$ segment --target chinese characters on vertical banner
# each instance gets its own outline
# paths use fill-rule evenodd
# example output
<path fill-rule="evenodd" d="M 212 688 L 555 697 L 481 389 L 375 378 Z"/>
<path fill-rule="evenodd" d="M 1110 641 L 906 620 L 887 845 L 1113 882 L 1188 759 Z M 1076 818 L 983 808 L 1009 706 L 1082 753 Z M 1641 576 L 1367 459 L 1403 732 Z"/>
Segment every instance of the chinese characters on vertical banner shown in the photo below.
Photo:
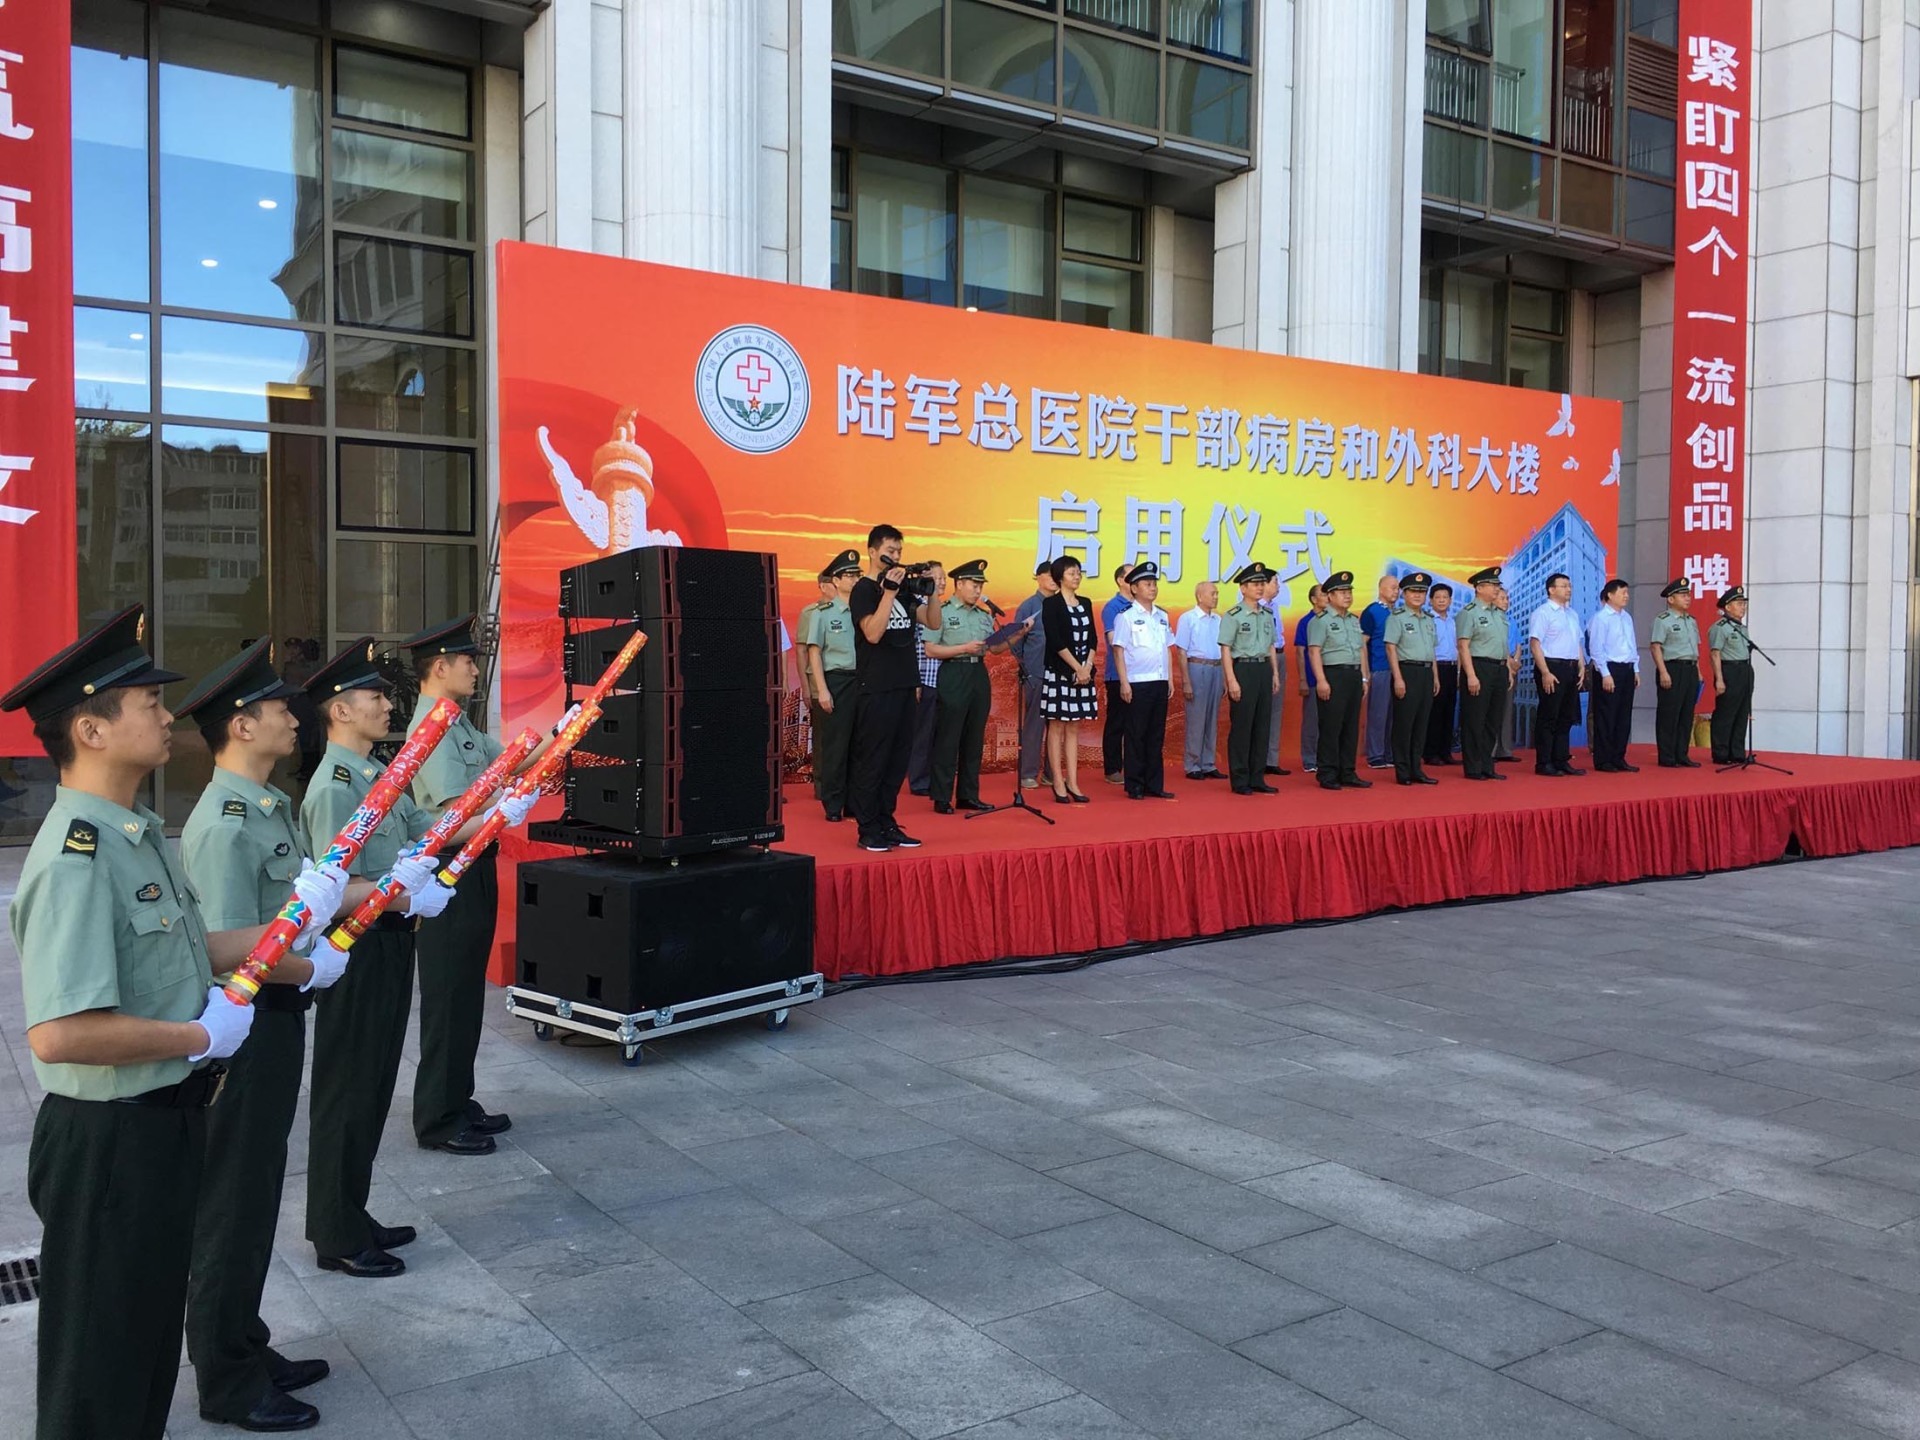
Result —
<path fill-rule="evenodd" d="M 1711 599 L 1742 581 L 1746 501 L 1749 226 L 1747 211 L 1753 90 L 1751 0 L 1683 0 L 1681 8 L 1675 257 L 1670 550 L 1671 573 L 1688 578 L 1696 595 Z"/>
<path fill-rule="evenodd" d="M 0 686 L 11 685 L 74 633 L 77 616 L 74 478 L 69 60 L 70 6 L 62 0 L 0 0 Z M 38 754 L 24 711 L 0 716 L 0 754 Z"/>

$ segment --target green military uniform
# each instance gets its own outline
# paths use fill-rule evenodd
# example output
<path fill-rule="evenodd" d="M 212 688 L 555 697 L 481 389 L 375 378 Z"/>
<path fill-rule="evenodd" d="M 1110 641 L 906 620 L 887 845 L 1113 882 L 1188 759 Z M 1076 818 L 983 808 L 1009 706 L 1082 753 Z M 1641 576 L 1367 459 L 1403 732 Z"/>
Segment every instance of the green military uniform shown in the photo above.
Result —
<path fill-rule="evenodd" d="M 1306 638 L 1309 651 L 1320 649 L 1320 669 L 1330 690 L 1329 698 L 1319 700 L 1319 746 L 1315 773 L 1322 788 L 1370 788 L 1371 783 L 1358 777 L 1356 759 L 1361 736 L 1361 709 L 1364 695 L 1367 636 L 1358 617 L 1329 608 L 1309 621 Z M 1322 587 L 1329 596 L 1341 588 L 1352 591 L 1352 572 L 1337 572 L 1324 581 Z"/>
<path fill-rule="evenodd" d="M 819 648 L 831 710 L 822 709 L 818 696 L 813 694 L 811 708 L 814 789 L 828 820 L 839 822 L 845 814 L 850 773 L 849 760 L 857 693 L 856 656 L 853 621 L 847 599 L 838 595 L 803 612 L 799 643 Z M 819 574 L 822 580 L 832 580 L 843 574 L 860 575 L 862 559 L 856 550 L 841 551 Z M 811 685 L 811 664 L 803 666 Z"/>
<path fill-rule="evenodd" d="M 395 1086 L 413 990 L 415 921 L 389 911 L 356 943 L 345 977 L 319 997 L 314 1025 L 306 1220 L 306 1234 L 322 1259 L 344 1259 L 374 1248 L 377 1224 L 365 1210 L 375 1159 Z M 382 772 L 381 765 L 330 739 L 303 800 L 300 819 L 308 850 L 322 855 Z M 354 876 L 377 879 L 389 870 L 403 847 L 430 829 L 433 816 L 403 794 L 365 843 L 348 871 Z M 371 641 L 362 637 L 310 678 L 305 690 L 321 706 L 346 689 L 388 687 L 370 661 Z"/>
<path fill-rule="evenodd" d="M 448 1141 L 488 1115 L 474 1098 L 476 1056 L 483 1028 L 487 973 L 498 909 L 497 846 L 490 846 L 463 874 L 444 912 L 415 936 L 420 1012 L 419 1037 L 420 1054 L 413 1095 L 413 1126 L 418 1144 L 431 1146 Z M 429 811 L 440 811 L 462 795 L 505 748 L 499 740 L 479 730 L 463 712 L 415 774 L 411 789 L 418 803 Z M 478 653 L 471 636 L 472 614 L 442 626 L 431 627 L 401 643 L 419 663 L 435 655 Z M 430 711 L 435 699 L 422 693 L 407 731 L 410 735 Z M 497 1122 L 487 1133 L 509 1128 Z"/>
<path fill-rule="evenodd" d="M 1711 720 L 1713 761 L 1720 764 L 1738 763 L 1747 756 L 1748 723 L 1751 715 L 1754 680 L 1750 640 L 1744 624 L 1723 613 L 1708 631 L 1709 650 L 1720 655 L 1720 674 L 1726 686 L 1725 693 L 1717 695 Z M 1728 605 L 1747 598 L 1742 587 L 1735 587 L 1721 597 L 1719 604 L 1723 611 Z"/>
<path fill-rule="evenodd" d="M 1390 614 L 1383 632 L 1383 643 L 1392 648 L 1400 666 L 1405 694 L 1390 697 L 1390 746 L 1398 784 L 1435 783 L 1423 769 L 1424 744 L 1434 699 L 1437 632 L 1434 619 L 1421 609 L 1431 585 L 1431 577 L 1419 571 L 1401 577 L 1402 594 L 1412 596 Z"/>
<path fill-rule="evenodd" d="M 1480 681 L 1477 695 L 1470 685 L 1461 700 L 1461 746 L 1464 775 L 1470 779 L 1504 779 L 1494 765 L 1511 677 L 1506 663 L 1510 650 L 1508 614 L 1491 603 L 1475 599 L 1460 610 L 1456 623 L 1457 638 L 1466 645 L 1470 673 Z M 1500 571 L 1491 567 L 1470 577 L 1472 585 L 1498 584 Z"/>
<path fill-rule="evenodd" d="M 34 1072 L 47 1094 L 34 1118 L 27 1168 L 27 1197 L 43 1225 L 37 1356 L 38 1437 L 143 1440 L 163 1434 L 177 1376 L 190 1254 L 206 1137 L 206 1111 L 225 1069 L 177 1058 L 120 1065 L 49 1064 L 33 1057 Z M 205 927 L 188 878 L 169 853 L 158 814 L 61 785 L 26 857 L 8 918 L 21 969 L 26 1028 L 96 1010 L 169 1022 L 195 1022 L 207 1005 L 211 976 Z M 164 684 L 182 677 L 157 669 L 139 646 L 140 609 L 135 606 L 68 647 L 0 699 L 0 709 L 26 708 L 36 722 L 56 718 L 98 690 Z"/>
<path fill-rule="evenodd" d="M 1242 600 L 1223 611 L 1218 633 L 1223 661 L 1230 667 L 1240 693 L 1237 699 L 1229 697 L 1228 775 L 1233 793 L 1276 793 L 1263 779 L 1276 700 L 1273 694 L 1276 628 L 1273 613 L 1256 600 L 1248 599 L 1243 591 Z M 1275 572 L 1255 561 L 1234 575 L 1233 583 L 1265 585 Z"/>
<path fill-rule="evenodd" d="M 1697 623 L 1690 614 L 1670 608 L 1654 620 L 1649 638 L 1650 644 L 1661 646 L 1661 661 L 1670 678 L 1670 685 L 1659 688 L 1656 699 L 1656 738 L 1660 765 L 1665 768 L 1685 767 L 1697 769 L 1698 763 L 1689 758 L 1694 713 L 1698 700 L 1700 637 Z M 1662 590 L 1663 600 L 1691 587 L 1689 582 L 1679 578 Z"/>
<path fill-rule="evenodd" d="M 941 659 L 936 680 L 937 707 L 929 792 L 936 809 L 955 804 L 964 809 L 981 809 L 980 776 L 986 725 L 991 706 L 991 684 L 983 653 Z M 982 606 L 966 604 L 956 596 L 942 604 L 939 630 L 923 627 L 922 638 L 927 643 L 955 647 L 986 640 L 995 632 L 993 616 Z M 986 561 L 974 559 L 949 572 L 949 580 L 986 580 Z"/>

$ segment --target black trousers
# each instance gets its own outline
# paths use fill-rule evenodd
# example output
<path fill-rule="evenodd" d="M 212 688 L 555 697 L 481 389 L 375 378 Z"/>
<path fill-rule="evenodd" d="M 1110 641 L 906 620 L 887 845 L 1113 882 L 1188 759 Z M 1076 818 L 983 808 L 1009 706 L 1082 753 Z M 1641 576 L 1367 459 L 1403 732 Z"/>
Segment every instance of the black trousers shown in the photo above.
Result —
<path fill-rule="evenodd" d="M 159 1108 L 49 1094 L 35 1117 L 28 1158 L 28 1199 L 43 1225 L 37 1353 L 38 1440 L 160 1440 L 177 1380 L 189 1270 L 206 1137 L 206 1110 Z"/>
<path fill-rule="evenodd" d="M 905 781 L 914 734 L 917 703 L 915 688 L 862 692 L 858 695 L 851 749 L 849 803 L 862 840 L 883 838 L 895 828 L 895 810 L 901 785 Z"/>
<path fill-rule="evenodd" d="M 937 692 L 934 686 L 920 686 L 915 700 L 911 744 L 907 769 L 908 789 L 915 794 L 929 793 L 935 730 L 937 722 Z"/>
<path fill-rule="evenodd" d="M 1268 660 L 1234 659 L 1233 663 L 1235 680 L 1241 691 L 1239 700 L 1229 699 L 1229 723 L 1228 750 L 1230 784 L 1237 792 L 1262 782 L 1272 713 L 1272 672 Z"/>
<path fill-rule="evenodd" d="M 1124 744 L 1124 784 L 1128 795 L 1152 794 L 1164 790 L 1164 747 L 1170 683 L 1164 679 L 1131 684 L 1133 699 L 1128 703 Z"/>
<path fill-rule="evenodd" d="M 816 794 L 828 815 L 843 814 L 847 805 L 849 782 L 849 758 L 857 700 L 855 671 L 826 671 L 827 690 L 834 707 L 830 713 L 816 705 L 812 706 L 814 786 Z"/>
<path fill-rule="evenodd" d="M 938 680 L 938 709 L 931 776 L 931 797 L 937 802 L 979 802 L 983 743 L 991 704 L 990 678 L 984 664 L 969 660 L 942 662 Z"/>
<path fill-rule="evenodd" d="M 1580 693 L 1578 683 L 1580 664 L 1577 660 L 1548 659 L 1547 666 L 1556 683 L 1551 693 L 1540 683 L 1536 713 L 1534 740 L 1536 771 L 1549 774 L 1571 765 L 1571 732 L 1580 717 Z"/>
<path fill-rule="evenodd" d="M 1474 657 L 1472 664 L 1481 689 L 1477 696 L 1470 689 L 1461 699 L 1461 744 L 1464 772 L 1469 777 L 1493 775 L 1506 699 L 1509 692 L 1510 680 L 1505 660 Z"/>
<path fill-rule="evenodd" d="M 1718 763 L 1733 763 L 1748 754 L 1747 740 L 1748 722 L 1751 714 L 1754 672 L 1751 660 L 1731 660 L 1723 658 L 1721 664 L 1726 687 L 1725 693 L 1717 697 L 1711 719 L 1712 757 Z"/>
<path fill-rule="evenodd" d="M 1672 684 L 1659 690 L 1656 709 L 1656 738 L 1660 763 L 1668 765 L 1682 764 L 1688 758 L 1699 684 L 1697 660 L 1667 660 L 1665 664 Z"/>
<path fill-rule="evenodd" d="M 1622 766 L 1627 763 L 1627 753 L 1631 732 L 1631 720 L 1636 688 L 1636 672 L 1632 664 L 1613 662 L 1604 667 L 1594 666 L 1589 670 L 1589 734 L 1592 757 L 1596 766 Z M 1609 693 L 1602 682 L 1603 673 L 1613 679 L 1614 689 Z"/>
<path fill-rule="evenodd" d="M 1412 779 L 1423 775 L 1424 743 L 1428 733 L 1435 698 L 1433 694 L 1433 667 L 1432 663 L 1401 660 L 1400 665 L 1406 692 L 1405 696 L 1392 696 L 1389 723 L 1391 753 L 1397 780 Z"/>
<path fill-rule="evenodd" d="M 1102 741 L 1104 775 L 1109 778 L 1125 775 L 1125 756 L 1124 749 L 1128 706 L 1121 698 L 1118 680 L 1106 680 L 1104 684 L 1106 704 Z"/>
<path fill-rule="evenodd" d="M 1422 750 L 1424 760 L 1433 763 L 1450 763 L 1454 753 L 1455 714 L 1458 696 L 1459 672 L 1457 661 L 1441 660 L 1436 663 L 1440 684 L 1438 693 L 1433 700 Z"/>
<path fill-rule="evenodd" d="M 284 1000 L 274 992 L 296 993 L 291 986 L 270 986 L 261 991 L 272 1007 L 257 1004 L 254 1022 L 245 1044 L 227 1061 L 228 1079 L 219 1101 L 206 1112 L 207 1140 L 186 1304 L 186 1342 L 195 1375 L 201 1412 L 228 1423 L 242 1419 L 271 1388 L 269 1357 L 270 1330 L 259 1314 L 284 1187 L 290 1130 L 296 1114 L 306 1040 L 305 998 Z"/>
<path fill-rule="evenodd" d="M 305 1235 L 322 1257 L 345 1258 L 372 1246 L 372 1219 L 366 1209 L 374 1163 L 393 1096 L 412 999 L 415 935 L 407 930 L 375 928 L 358 940 L 343 978 L 319 995 L 315 1008 Z"/>
<path fill-rule="evenodd" d="M 1360 741 L 1364 692 L 1363 673 L 1358 665 L 1323 665 L 1331 694 L 1329 699 L 1316 701 L 1320 708 L 1317 767 L 1318 780 L 1325 786 L 1338 779 L 1357 779 L 1356 749 Z"/>
<path fill-rule="evenodd" d="M 419 1035 L 420 1057 L 413 1095 L 413 1123 L 417 1141 L 430 1146 L 452 1138 L 483 1112 L 473 1102 L 475 1058 L 483 1028 L 487 965 L 493 941 L 498 906 L 497 855 L 491 848 L 465 872 L 443 914 L 422 925 L 416 936 L 420 1016 Z"/>

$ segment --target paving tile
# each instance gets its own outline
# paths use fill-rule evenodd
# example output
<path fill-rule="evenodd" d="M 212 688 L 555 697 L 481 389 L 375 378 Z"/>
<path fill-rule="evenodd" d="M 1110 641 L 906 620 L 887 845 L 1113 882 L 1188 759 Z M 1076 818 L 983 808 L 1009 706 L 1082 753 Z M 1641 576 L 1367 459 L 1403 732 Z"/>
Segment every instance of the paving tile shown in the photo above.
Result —
<path fill-rule="evenodd" d="M 1046 1170 L 1127 1150 L 1127 1143 L 1090 1126 L 1062 1119 L 1006 1095 L 985 1091 L 960 1099 L 916 1106 L 914 1117 L 1032 1169 Z"/>
<path fill-rule="evenodd" d="M 1715 1194 L 1726 1187 L 1714 1181 L 1687 1175 L 1628 1156 L 1618 1155 L 1506 1122 L 1500 1121 L 1445 1134 L 1443 1144 L 1638 1208 L 1657 1211 Z"/>
<path fill-rule="evenodd" d="M 1920 1116 L 1905 1116 L 1873 1108 L 1827 1099 L 1819 1099 L 1775 1114 L 1772 1118 L 1784 1124 L 1799 1126 L 1858 1142 L 1860 1146 L 1888 1147 L 1920 1155 Z M 1916 1046 L 1916 1067 L 1920 1069 L 1920 1046 Z"/>
<path fill-rule="evenodd" d="M 754 1197 L 732 1189 L 661 1201 L 616 1212 L 618 1219 L 648 1246 L 734 1305 L 768 1298 L 869 1273 L 866 1265 Z"/>
<path fill-rule="evenodd" d="M 819 1371 L 768 1382 L 652 1418 L 652 1427 L 665 1440 L 811 1440 L 903 1440 L 907 1433 Z"/>
<path fill-rule="evenodd" d="M 1314 1165 L 1321 1157 L 1253 1134 L 1164 1105 L 1146 1105 L 1088 1115 L 1087 1123 L 1117 1135 L 1134 1145 L 1211 1174 L 1237 1182 Z"/>
<path fill-rule="evenodd" d="M 934 1437 L 1067 1397 L 1072 1388 L 989 1337 L 993 1329 L 976 1330 L 885 1277 L 871 1276 L 750 1305 L 745 1311 L 838 1382 L 915 1437 Z"/>
<path fill-rule="evenodd" d="M 1127 1048 L 1200 1072 L 1251 1083 L 1281 1075 L 1303 1073 L 1312 1068 L 1286 1053 L 1277 1043 L 1261 1043 L 1243 1046 L 1223 1043 L 1211 1035 L 1171 1024 L 1129 1031 L 1112 1038 Z"/>
<path fill-rule="evenodd" d="M 1801 1092 L 1807 1095 L 1885 1111 L 1910 1118 L 1920 1118 L 1920 1090 L 1903 1085 L 1871 1080 L 1781 1060 L 1753 1062 L 1735 1072 L 1737 1077 Z"/>
<path fill-rule="evenodd" d="M 942 1141 L 948 1134 L 909 1112 L 873 1098 L 837 1081 L 822 1079 L 807 1084 L 764 1092 L 755 1097 L 759 1108 L 789 1128 L 809 1136 L 841 1154 L 859 1159 Z"/>
<path fill-rule="evenodd" d="M 1277 1005 L 1261 1012 L 1265 1016 L 1302 1031 L 1321 1036 L 1379 1054 L 1398 1054 L 1432 1049 L 1449 1043 L 1444 1037 L 1356 1014 L 1318 1003 Z"/>
<path fill-rule="evenodd" d="M 1874 1354 L 1808 1383 L 1794 1392 L 1794 1399 L 1807 1401 L 1834 1416 L 1841 1416 L 1896 1440 L 1920 1440 L 1920 1368 L 1886 1355 Z M 1834 1421 L 1823 1417 L 1818 1430 L 1809 1429 L 1806 1433 L 1833 1434 Z"/>
<path fill-rule="evenodd" d="M 642 1066 L 644 1081 L 636 1086 L 627 1077 L 586 1085 L 587 1092 L 614 1108 L 653 1137 L 681 1149 L 780 1130 L 780 1123 L 741 1097 L 726 1090 L 685 1067 L 662 1058 Z"/>
<path fill-rule="evenodd" d="M 1567 1312 L 1755 1385 L 1781 1386 L 1812 1378 L 1866 1353 L 1858 1346 L 1711 1293 L 1702 1292 L 1572 1245 L 1561 1243 L 1485 1267 L 1482 1276 Z"/>
<path fill-rule="evenodd" d="M 1648 1092 L 1596 1100 L 1594 1110 L 1639 1118 L 1667 1132 L 1663 1135 L 1647 1135 L 1647 1141 L 1674 1136 L 1688 1136 L 1756 1151 L 1796 1164 L 1816 1166 L 1875 1146 L 1874 1139 L 1859 1140 L 1799 1123 L 1792 1117 L 1807 1107 L 1780 1111 L 1764 1118 L 1728 1114 L 1709 1105 Z"/>
<path fill-rule="evenodd" d="M 633 1410 L 574 1355 L 561 1354 L 418 1390 L 396 1398 L 395 1406 L 420 1440 L 467 1440 L 477 1434 L 525 1434 L 655 1436 Z"/>
<path fill-rule="evenodd" d="M 1278 1077 L 1266 1086 L 1278 1095 L 1399 1133 L 1432 1136 L 1482 1123 L 1484 1117 L 1469 1108 L 1431 1099 L 1412 1091 L 1390 1090 L 1337 1075 L 1316 1074 Z"/>
<path fill-rule="evenodd" d="M 876 1158 L 870 1163 L 878 1172 L 1004 1236 L 1013 1238 L 1110 1213 L 1112 1207 L 1073 1187 L 1033 1171 L 961 1139 Z"/>
<path fill-rule="evenodd" d="M 1148 1152 L 1132 1151 L 1051 1171 L 1051 1176 L 1127 1211 L 1221 1251 L 1234 1252 L 1325 1226 L 1325 1220 L 1229 1182 Z"/>
<path fill-rule="evenodd" d="M 1920 1195 L 1867 1181 L 1806 1168 L 1754 1151 L 1681 1137 L 1644 1146 L 1633 1152 L 1634 1158 L 1707 1179 L 1727 1189 L 1736 1189 L 1881 1229 L 1920 1216 Z"/>
<path fill-rule="evenodd" d="M 1513 1292 L 1342 1227 L 1330 1227 L 1248 1251 L 1243 1258 L 1331 1299 L 1493 1369 L 1593 1332 L 1596 1325 L 1517 1295 Z"/>
<path fill-rule="evenodd" d="M 1864 1150 L 1820 1167 L 1821 1172 L 1866 1180 L 1912 1193 L 1920 1193 L 1920 1155 L 1887 1148 Z"/>
<path fill-rule="evenodd" d="M 1236 1346 L 1239 1353 L 1409 1440 L 1629 1440 L 1630 1433 L 1588 1412 L 1349 1309 L 1341 1309 Z"/>
<path fill-rule="evenodd" d="M 986 1333 L 1154 1435 L 1177 1435 L 1183 1440 L 1300 1440 L 1319 1435 L 1351 1417 L 1351 1413 L 1117 1295 L 1096 1295 L 988 1326 Z"/>
<path fill-rule="evenodd" d="M 1455 1268 L 1468 1269 L 1550 1243 L 1548 1237 L 1474 1210 L 1367 1176 L 1343 1165 L 1329 1163 L 1249 1182 L 1250 1188 L 1307 1212 L 1331 1220 Z"/>
<path fill-rule="evenodd" d="M 623 1117 L 588 1130 L 569 1130 L 561 1133 L 527 1132 L 515 1136 L 515 1144 L 593 1205 L 605 1210 L 722 1188 L 727 1180 L 678 1150 L 653 1139 Z"/>
<path fill-rule="evenodd" d="M 911 1194 L 859 1161 L 852 1160 L 803 1135 L 790 1131 L 718 1143 L 692 1152 L 710 1173 L 729 1179 L 783 1213 L 805 1222 L 911 1200 Z"/>
<path fill-rule="evenodd" d="M 1868 1282 L 1851 1279 L 1809 1262 L 1793 1262 L 1731 1284 L 1715 1292 L 1722 1296 L 1920 1365 L 1920 1297 L 1902 1294 Z"/>
<path fill-rule="evenodd" d="M 1126 1087 L 1130 1072 L 1108 1071 L 1081 1076 L 1019 1051 L 1010 1051 L 948 1063 L 944 1068 L 982 1088 L 1007 1095 L 1055 1115 L 1076 1117 L 1097 1111 L 1122 1107 L 1138 1099 L 1135 1092 Z"/>
<path fill-rule="evenodd" d="M 450 1238 L 507 1289 L 516 1293 L 548 1283 L 646 1259 L 652 1252 L 631 1233 L 556 1178 L 545 1176 L 439 1197 L 428 1204 L 429 1213 Z"/>
<path fill-rule="evenodd" d="M 1143 1440 L 1147 1433 L 1105 1407 L 1083 1395 L 1077 1395 L 957 1433 L 951 1440 Z"/>
<path fill-rule="evenodd" d="M 1838 1420 L 1802 1400 L 1804 1389 L 1792 1399 L 1739 1381 L 1621 1335 L 1602 1333 L 1515 1364 L 1502 1373 L 1649 1436 L 1698 1440 L 1870 1440 L 1870 1432 Z"/>
<path fill-rule="evenodd" d="M 1670 1210 L 1669 1218 L 1751 1243 L 1788 1257 L 1806 1259 L 1854 1279 L 1869 1281 L 1912 1295 L 1920 1295 L 1920 1251 L 1908 1235 L 1855 1224 L 1826 1215 L 1739 1192 L 1729 1193 Z"/>
<path fill-rule="evenodd" d="M 887 1103 L 905 1106 L 955 1098 L 975 1093 L 980 1088 L 949 1068 L 932 1065 L 884 1046 L 867 1043 L 848 1044 L 842 1031 L 840 1035 L 809 1049 L 788 1051 L 814 1072 L 826 1075 Z M 779 1045 L 783 1037 L 776 1036 L 771 1043 Z"/>

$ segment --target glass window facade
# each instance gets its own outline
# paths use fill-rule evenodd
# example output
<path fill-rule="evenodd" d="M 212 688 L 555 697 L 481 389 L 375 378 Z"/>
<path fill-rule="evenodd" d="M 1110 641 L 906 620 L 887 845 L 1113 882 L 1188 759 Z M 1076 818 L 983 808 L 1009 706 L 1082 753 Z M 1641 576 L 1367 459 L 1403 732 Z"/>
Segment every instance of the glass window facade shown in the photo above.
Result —
<path fill-rule="evenodd" d="M 1551 391 L 1564 391 L 1568 383 L 1568 295 L 1564 291 L 1457 268 L 1431 264 L 1423 269 L 1421 285 L 1420 369 L 1424 373 Z"/>
<path fill-rule="evenodd" d="M 138 601 L 150 607 L 149 643 L 166 666 L 196 678 L 256 638 L 271 637 L 280 669 L 297 681 L 360 632 L 388 641 L 479 603 L 482 571 L 480 280 L 474 73 L 305 28 L 251 23 L 203 6 L 140 0 L 57 0 L 73 4 L 76 480 L 81 624 Z M 151 797 L 171 827 L 183 823 L 212 763 L 196 731 L 183 725 Z M 0 760 L 0 838 L 23 837 L 45 805 L 47 762 Z M 278 780 L 296 791 L 322 740 L 310 734 Z"/>

